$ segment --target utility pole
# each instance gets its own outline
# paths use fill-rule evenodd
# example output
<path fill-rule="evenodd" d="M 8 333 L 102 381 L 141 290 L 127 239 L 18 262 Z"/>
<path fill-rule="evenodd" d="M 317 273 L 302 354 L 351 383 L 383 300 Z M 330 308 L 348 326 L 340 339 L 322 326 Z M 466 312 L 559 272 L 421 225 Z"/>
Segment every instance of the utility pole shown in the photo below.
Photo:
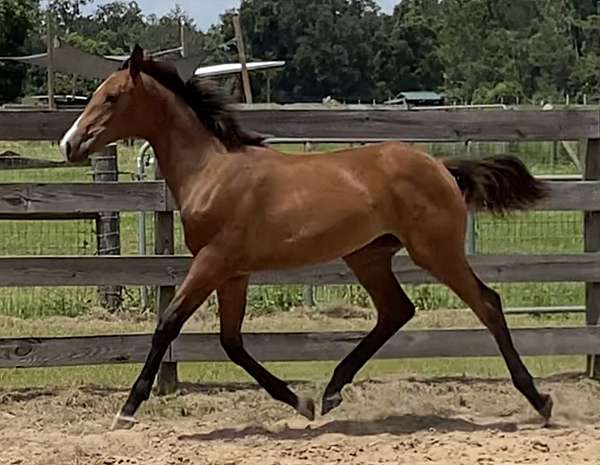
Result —
<path fill-rule="evenodd" d="M 53 17 L 51 8 L 49 7 L 47 11 L 47 86 L 48 106 L 49 110 L 55 110 L 56 108 L 54 94 L 55 96 L 54 75 L 54 34 Z"/>
<path fill-rule="evenodd" d="M 185 21 L 182 16 L 180 19 L 180 33 L 181 53 L 181 57 L 185 59 L 188 55 L 188 50 L 186 38 L 186 28 Z"/>
<path fill-rule="evenodd" d="M 241 27 L 239 13 L 235 13 L 233 17 L 233 21 L 240 63 L 242 70 L 242 81 L 245 98 L 246 103 L 251 104 L 253 101 L 248 70 L 247 67 L 246 57 L 245 44 Z"/>

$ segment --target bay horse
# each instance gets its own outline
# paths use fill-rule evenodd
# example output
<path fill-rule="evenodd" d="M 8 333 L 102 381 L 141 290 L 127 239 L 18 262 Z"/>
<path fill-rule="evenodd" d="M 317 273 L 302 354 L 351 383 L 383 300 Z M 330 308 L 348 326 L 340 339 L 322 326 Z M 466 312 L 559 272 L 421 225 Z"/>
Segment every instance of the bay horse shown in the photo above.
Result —
<path fill-rule="evenodd" d="M 342 258 L 371 297 L 379 317 L 373 329 L 335 369 L 323 395 L 321 413 L 326 414 L 342 402 L 341 389 L 352 381 L 358 371 L 414 314 L 416 309 L 401 287 L 391 269 L 392 256 L 404 246 L 413 261 L 455 292 L 491 332 L 509 370 L 514 385 L 547 422 L 554 406 L 550 395 L 540 393 L 514 346 L 503 313 L 500 296 L 477 277 L 465 257 L 464 242 L 468 208 L 476 208 L 498 213 L 526 209 L 547 195 L 546 185 L 533 177 L 519 159 L 507 155 L 478 160 L 438 160 L 412 146 L 396 142 L 380 143 L 353 149 L 319 154 L 287 156 L 265 145 L 265 138 L 241 127 L 222 93 L 196 78 L 183 82 L 173 65 L 146 59 L 142 48 L 136 45 L 126 62 L 97 88 L 86 108 L 60 141 L 60 150 L 69 162 L 81 161 L 110 142 L 126 138 L 148 139 L 154 149 L 160 170 L 180 209 L 186 244 L 193 256 L 190 268 L 165 312 L 159 318 L 145 363 L 112 427 L 129 428 L 141 403 L 148 398 L 163 355 L 186 321 L 214 290 L 218 298 L 221 344 L 229 358 L 248 372 L 274 399 L 284 402 L 311 421 L 316 416 L 314 400 L 297 396 L 288 386 L 257 362 L 244 348 L 241 331 L 250 274 L 262 270 L 276 270 L 311 265 Z"/>

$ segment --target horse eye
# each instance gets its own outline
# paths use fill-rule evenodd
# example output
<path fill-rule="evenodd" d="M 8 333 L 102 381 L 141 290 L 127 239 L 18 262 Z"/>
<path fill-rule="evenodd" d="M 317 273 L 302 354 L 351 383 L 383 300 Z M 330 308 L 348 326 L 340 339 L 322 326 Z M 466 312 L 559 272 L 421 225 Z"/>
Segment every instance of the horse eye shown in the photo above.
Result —
<path fill-rule="evenodd" d="M 115 95 L 107 95 L 105 101 L 107 103 L 114 103 L 116 102 L 118 97 Z"/>

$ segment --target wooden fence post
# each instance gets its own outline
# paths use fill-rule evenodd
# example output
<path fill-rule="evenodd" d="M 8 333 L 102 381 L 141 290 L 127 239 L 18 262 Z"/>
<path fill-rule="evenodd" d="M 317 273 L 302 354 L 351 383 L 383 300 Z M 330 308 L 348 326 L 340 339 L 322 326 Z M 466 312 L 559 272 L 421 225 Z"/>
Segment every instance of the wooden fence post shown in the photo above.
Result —
<path fill-rule="evenodd" d="M 98 214 L 96 221 L 97 251 L 98 255 L 120 255 L 120 216 L 118 212 L 103 212 Z M 118 182 L 118 177 L 117 144 L 110 144 L 103 151 L 92 156 L 93 178 L 93 182 Z M 120 308 L 122 301 L 122 286 L 102 286 L 98 288 L 99 299 L 103 307 L 114 312 Z"/>
<path fill-rule="evenodd" d="M 241 71 L 242 83 L 246 104 L 253 104 L 253 99 L 249 75 L 247 68 L 246 57 L 245 43 L 241 26 L 239 12 L 233 15 L 233 20 L 235 37 L 237 44 L 238 54 L 241 67 Z"/>
<path fill-rule="evenodd" d="M 600 251 L 600 212 L 588 212 L 584 212 L 584 240 L 585 252 L 596 252 Z M 588 282 L 586 285 L 586 326 L 598 325 L 600 321 L 600 282 Z M 585 167 L 584 180 L 600 180 L 600 139 L 588 139 L 585 160 Z M 596 379 L 600 379 L 600 357 L 597 355 L 588 355 L 587 360 L 587 372 L 589 376 Z"/>
<path fill-rule="evenodd" d="M 315 297 L 315 287 L 311 284 L 306 284 L 303 289 L 303 306 L 311 308 L 316 306 Z M 304 153 L 312 151 L 312 147 L 310 143 L 306 142 L 303 146 Z"/>
<path fill-rule="evenodd" d="M 50 110 L 56 110 L 55 97 L 55 83 L 54 60 L 54 54 L 55 50 L 54 47 L 55 43 L 54 34 L 54 15 L 51 7 L 49 5 L 47 13 L 47 86 L 48 108 Z"/>
<path fill-rule="evenodd" d="M 174 255 L 174 215 L 172 211 L 155 213 L 155 253 L 158 255 Z M 163 361 L 158 372 L 157 383 L 157 390 L 159 395 L 164 395 L 172 393 L 176 391 L 178 383 L 177 364 L 176 362 Z M 165 311 L 175 294 L 175 286 L 159 286 L 157 289 L 157 315 L 160 316 Z M 157 164 L 155 178 L 159 180 L 163 179 Z M 166 354 L 170 354 L 172 350 L 170 346 Z"/>
<path fill-rule="evenodd" d="M 468 212 L 467 220 L 466 233 L 466 241 L 465 250 L 468 255 L 473 255 L 477 253 L 476 250 L 476 211 L 473 209 Z M 467 156 L 471 157 L 472 147 L 471 141 L 465 141 L 465 149 Z"/>

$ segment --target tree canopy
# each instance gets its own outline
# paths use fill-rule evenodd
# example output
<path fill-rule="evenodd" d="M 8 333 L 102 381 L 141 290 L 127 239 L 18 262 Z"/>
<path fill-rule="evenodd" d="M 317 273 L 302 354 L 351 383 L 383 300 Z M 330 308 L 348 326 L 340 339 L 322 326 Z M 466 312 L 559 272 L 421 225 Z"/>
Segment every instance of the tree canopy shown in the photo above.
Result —
<path fill-rule="evenodd" d="M 288 62 L 284 70 L 272 74 L 272 96 L 277 101 L 317 101 L 327 96 L 352 102 L 388 99 L 405 90 L 436 90 L 445 92 L 456 101 L 485 103 L 536 100 L 557 101 L 568 93 L 572 98 L 600 94 L 600 12 L 594 0 L 401 0 L 390 15 L 381 12 L 375 0 L 245 0 L 240 13 L 250 59 L 279 59 Z M 117 1 L 99 6 L 93 14 L 85 14 L 83 7 L 92 0 L 52 0 L 48 3 L 54 15 L 59 34 L 67 41 L 92 53 L 105 54 L 126 54 L 135 41 L 152 50 L 179 46 L 179 21 L 186 21 L 190 52 L 199 57 L 199 64 L 213 64 L 237 59 L 232 22 L 232 11 L 225 12 L 218 23 L 203 33 L 184 11 L 177 7 L 164 16 L 146 15 L 135 1 Z M 34 53 L 43 50 L 45 28 L 39 0 L 0 0 L 0 54 Z M 44 84 L 44 73 L 11 64 L 0 64 L 0 102 L 10 101 L 29 91 L 42 91 Z M 58 80 L 58 86 L 86 92 L 94 84 L 65 77 Z M 266 98 L 265 76 L 256 74 L 252 80 L 257 100 Z"/>

